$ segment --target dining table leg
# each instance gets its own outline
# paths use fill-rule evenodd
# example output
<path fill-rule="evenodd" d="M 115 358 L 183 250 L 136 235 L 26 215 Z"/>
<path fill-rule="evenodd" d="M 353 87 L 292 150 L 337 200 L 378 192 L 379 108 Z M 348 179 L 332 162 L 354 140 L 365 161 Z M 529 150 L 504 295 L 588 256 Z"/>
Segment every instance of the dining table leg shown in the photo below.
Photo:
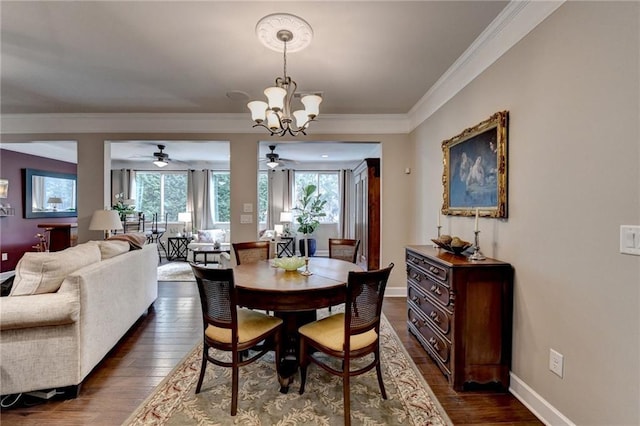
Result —
<path fill-rule="evenodd" d="M 295 375 L 298 373 L 300 363 L 299 354 L 299 340 L 298 328 L 305 324 L 316 320 L 316 310 L 311 311 L 291 312 L 275 312 L 275 316 L 283 319 L 284 330 L 283 331 L 284 335 L 281 341 L 282 346 L 281 348 L 280 371 L 278 378 L 280 385 L 280 393 L 287 393 L 290 385 L 294 380 Z"/>

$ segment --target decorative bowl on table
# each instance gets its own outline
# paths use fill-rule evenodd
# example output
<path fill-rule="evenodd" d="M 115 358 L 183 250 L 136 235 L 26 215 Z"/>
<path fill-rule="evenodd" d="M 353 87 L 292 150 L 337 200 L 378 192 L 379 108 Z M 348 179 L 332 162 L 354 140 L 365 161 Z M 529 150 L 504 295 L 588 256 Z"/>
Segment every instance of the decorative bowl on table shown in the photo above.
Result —
<path fill-rule="evenodd" d="M 447 236 L 442 236 L 438 239 L 432 239 L 430 240 L 439 247 L 449 252 L 456 254 L 460 254 L 472 246 L 472 244 L 466 241 L 460 239 L 456 237 L 452 238 Z"/>
<path fill-rule="evenodd" d="M 295 256 L 289 257 L 277 258 L 273 260 L 273 264 L 277 267 L 283 269 L 287 271 L 294 271 L 305 265 L 305 261 L 304 258 Z"/>

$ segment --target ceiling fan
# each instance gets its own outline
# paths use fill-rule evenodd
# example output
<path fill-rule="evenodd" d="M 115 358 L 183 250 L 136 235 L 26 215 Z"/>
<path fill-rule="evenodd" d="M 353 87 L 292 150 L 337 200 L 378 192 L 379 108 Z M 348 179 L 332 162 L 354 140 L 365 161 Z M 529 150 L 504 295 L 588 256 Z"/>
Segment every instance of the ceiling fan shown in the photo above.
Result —
<path fill-rule="evenodd" d="M 155 159 L 154 158 L 153 164 L 161 168 L 167 166 L 170 160 L 169 155 L 163 152 L 164 148 L 165 150 L 165 145 L 160 144 L 156 146 L 158 146 L 159 152 L 154 152 L 153 155 Z"/>
<path fill-rule="evenodd" d="M 285 162 L 294 161 L 284 158 L 280 158 L 279 154 L 275 153 L 276 145 L 269 145 L 270 152 L 265 155 L 265 159 L 260 160 L 265 161 L 267 166 L 272 169 L 278 166 L 283 164 Z"/>

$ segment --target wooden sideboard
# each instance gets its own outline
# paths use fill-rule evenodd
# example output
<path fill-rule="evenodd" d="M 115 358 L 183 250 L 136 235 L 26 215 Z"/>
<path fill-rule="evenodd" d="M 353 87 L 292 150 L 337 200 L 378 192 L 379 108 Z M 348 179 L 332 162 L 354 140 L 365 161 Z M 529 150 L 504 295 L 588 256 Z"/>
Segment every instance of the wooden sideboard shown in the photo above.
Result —
<path fill-rule="evenodd" d="M 453 254 L 431 246 L 408 246 L 406 249 L 408 329 L 414 335 L 447 378 L 451 386 L 457 391 L 475 389 L 484 387 L 499 390 L 508 390 L 511 356 L 511 344 L 513 297 L 513 271 L 510 264 L 489 258 L 483 261 L 469 261 L 463 256 Z"/>

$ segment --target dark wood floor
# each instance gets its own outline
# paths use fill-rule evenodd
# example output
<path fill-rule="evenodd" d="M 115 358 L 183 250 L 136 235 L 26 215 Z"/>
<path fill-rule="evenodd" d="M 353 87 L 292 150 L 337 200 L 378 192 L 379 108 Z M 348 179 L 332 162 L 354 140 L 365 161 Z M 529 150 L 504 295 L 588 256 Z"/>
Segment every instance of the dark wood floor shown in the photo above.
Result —
<path fill-rule="evenodd" d="M 78 398 L 69 400 L 45 402 L 26 396 L 18 407 L 1 410 L 0 425 L 120 425 L 151 392 L 201 338 L 200 306 L 195 283 L 160 282 L 159 287 L 159 297 L 150 313 L 141 319 L 85 380 Z M 405 298 L 387 298 L 384 304 L 383 311 L 454 424 L 459 425 L 542 425 L 518 400 L 508 393 L 476 392 L 457 393 L 449 388 L 446 380 L 414 338 L 407 332 Z"/>

